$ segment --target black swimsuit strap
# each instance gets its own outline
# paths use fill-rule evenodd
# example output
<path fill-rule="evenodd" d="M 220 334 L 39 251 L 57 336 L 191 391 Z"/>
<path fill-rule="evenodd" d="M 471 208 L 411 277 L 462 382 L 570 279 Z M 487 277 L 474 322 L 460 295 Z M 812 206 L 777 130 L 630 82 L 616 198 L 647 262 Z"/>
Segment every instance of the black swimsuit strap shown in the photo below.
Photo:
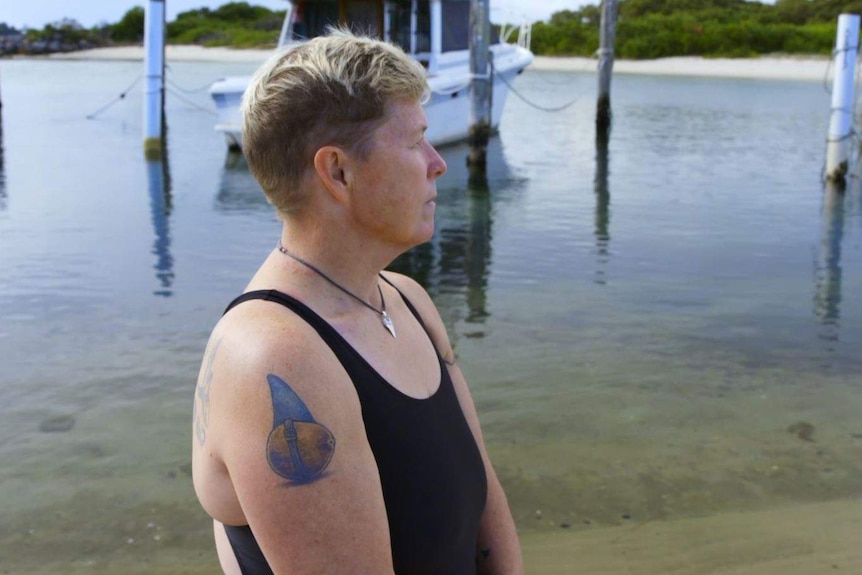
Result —
<path fill-rule="evenodd" d="M 241 303 L 252 300 L 260 300 L 276 302 L 290 309 L 312 326 L 325 341 L 329 342 L 331 335 L 335 334 L 338 339 L 344 339 L 334 328 L 312 309 L 297 299 L 279 290 L 271 289 L 267 290 L 254 290 L 242 294 L 229 303 L 224 311 L 223 315 Z M 378 276 L 396 290 L 406 305 L 428 336 L 433 346 L 434 340 L 419 313 L 402 291 L 384 276 Z M 439 352 L 434 344 L 435 350 L 439 356 Z"/>

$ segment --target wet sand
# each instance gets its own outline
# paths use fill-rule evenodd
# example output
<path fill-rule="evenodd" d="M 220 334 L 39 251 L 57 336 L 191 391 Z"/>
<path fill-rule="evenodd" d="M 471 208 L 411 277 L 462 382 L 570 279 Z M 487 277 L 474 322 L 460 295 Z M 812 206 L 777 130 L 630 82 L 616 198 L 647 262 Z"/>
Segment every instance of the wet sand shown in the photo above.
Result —
<path fill-rule="evenodd" d="M 767 57 L 739 59 L 691 57 L 678 57 L 639 61 L 625 60 L 615 60 L 614 73 L 686 76 L 721 77 L 821 81 L 826 74 L 830 62 L 826 57 L 811 57 L 771 56 Z M 166 60 L 171 61 L 210 62 L 262 62 L 271 54 L 271 50 L 249 49 L 242 50 L 219 47 L 208 48 L 185 45 L 168 45 L 166 49 Z M 141 46 L 127 46 L 95 49 L 48 56 L 52 59 L 65 60 L 142 60 L 145 54 Z M 530 68 L 536 70 L 568 71 L 575 72 L 596 72 L 597 62 L 594 58 L 537 56 Z"/>
<path fill-rule="evenodd" d="M 550 533 L 525 533 L 521 537 L 527 575 L 567 575 L 574 573 L 597 575 L 792 575 L 809 575 L 819 573 L 862 573 L 862 547 L 858 544 L 862 529 L 862 500 L 854 499 L 791 506 L 765 511 L 723 513 L 708 517 L 667 521 L 650 521 L 619 526 L 582 530 L 561 530 Z M 179 541 L 167 547 L 150 544 L 152 555 L 142 562 L 139 551 L 130 551 L 147 541 L 129 543 L 127 553 L 121 548 L 102 556 L 104 560 L 51 563 L 13 560 L 5 565 L 4 573 L 39 575 L 59 574 L 200 575 L 220 573 L 214 549 L 195 535 L 185 542 L 195 548 L 192 553 Z M 34 551 L 33 547 L 22 541 L 19 549 Z"/>
<path fill-rule="evenodd" d="M 585 531 L 530 534 L 521 537 L 528 575 L 561 575 L 571 573 L 588 573 L 592 575 L 618 575 L 635 573 L 642 575 L 806 575 L 817 573 L 862 573 L 862 547 L 858 544 L 862 529 L 862 500 L 853 500 L 797 505 L 767 511 L 722 513 L 711 517 L 670 521 L 648 521 L 643 523 Z"/>

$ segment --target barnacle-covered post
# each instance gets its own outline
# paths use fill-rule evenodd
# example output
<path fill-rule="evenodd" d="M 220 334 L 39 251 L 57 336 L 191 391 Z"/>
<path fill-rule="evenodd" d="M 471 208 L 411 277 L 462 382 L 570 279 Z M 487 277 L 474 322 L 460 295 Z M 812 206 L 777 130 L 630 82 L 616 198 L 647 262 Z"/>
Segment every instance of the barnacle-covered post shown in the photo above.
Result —
<path fill-rule="evenodd" d="M 834 71 L 829 128 L 828 132 L 825 176 L 827 180 L 843 186 L 846 180 L 853 129 L 853 117 L 855 97 L 855 78 L 857 53 L 859 45 L 860 15 L 843 14 L 839 16 L 833 67 Z"/>
<path fill-rule="evenodd" d="M 490 65 L 489 42 L 490 35 L 489 0 L 471 0 L 470 19 L 470 49 L 471 97 L 468 140 L 470 145 L 470 151 L 467 162 L 471 170 L 484 174 L 486 167 L 486 159 L 487 147 L 491 129 L 491 103 L 492 75 Z"/>
<path fill-rule="evenodd" d="M 165 30 L 165 0 L 149 0 L 145 14 L 145 28 L 144 32 L 145 52 L 145 71 L 146 81 L 144 87 L 145 102 L 144 117 L 144 145 L 145 157 L 153 159 L 160 158 L 163 150 L 165 121 L 164 120 L 164 81 L 165 61 L 164 52 Z"/>

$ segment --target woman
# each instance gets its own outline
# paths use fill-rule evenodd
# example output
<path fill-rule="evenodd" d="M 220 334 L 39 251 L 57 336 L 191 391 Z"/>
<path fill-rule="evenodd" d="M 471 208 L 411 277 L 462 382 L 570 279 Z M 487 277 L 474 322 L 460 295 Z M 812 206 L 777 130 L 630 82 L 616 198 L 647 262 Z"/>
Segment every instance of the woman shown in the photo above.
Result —
<path fill-rule="evenodd" d="M 399 254 L 432 238 L 437 180 L 447 165 L 424 137 L 427 122 L 421 104 L 428 95 L 424 69 L 396 47 L 382 42 L 337 31 L 277 54 L 259 70 L 243 99 L 243 148 L 249 165 L 284 224 L 278 244 L 214 329 L 203 360 L 195 398 L 193 464 L 195 490 L 203 507 L 213 518 L 219 556 L 225 573 L 439 575 L 523 573 L 517 536 L 507 501 L 486 453 L 473 402 L 436 308 L 425 291 L 409 278 L 382 270 Z"/>

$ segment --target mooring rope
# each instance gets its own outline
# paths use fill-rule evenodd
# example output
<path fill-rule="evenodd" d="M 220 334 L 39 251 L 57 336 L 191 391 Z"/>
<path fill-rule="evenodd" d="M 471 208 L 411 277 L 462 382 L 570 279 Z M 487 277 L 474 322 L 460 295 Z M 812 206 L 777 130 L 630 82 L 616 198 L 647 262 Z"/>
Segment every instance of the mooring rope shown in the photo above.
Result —
<path fill-rule="evenodd" d="M 87 119 L 95 119 L 98 115 L 102 113 L 111 107 L 119 101 L 125 98 L 128 93 L 140 80 L 143 76 L 143 74 L 139 74 L 135 79 L 126 89 L 121 92 L 119 96 L 93 113 L 86 116 Z"/>
<path fill-rule="evenodd" d="M 833 49 L 829 60 L 827 65 L 823 80 L 823 85 L 824 89 L 827 93 L 831 95 L 831 88 L 828 84 L 828 78 L 836 55 L 846 52 L 850 52 L 852 50 L 848 48 L 843 48 L 841 49 Z M 857 84 L 858 82 L 858 67 L 860 63 L 857 60 Z M 856 50 L 858 54 L 859 48 L 858 45 L 855 50 Z"/>
<path fill-rule="evenodd" d="M 178 92 L 171 89 L 167 89 L 167 92 L 178 98 L 180 100 L 198 110 L 214 116 L 218 116 L 217 112 L 210 109 L 206 108 L 187 98 Z"/>
<path fill-rule="evenodd" d="M 216 80 L 212 80 L 205 84 L 199 87 L 190 89 L 183 87 L 167 77 L 166 74 L 166 82 L 185 94 L 193 94 L 204 90 L 210 87 Z M 168 64 L 164 67 L 169 74 L 174 74 L 172 69 Z"/>
<path fill-rule="evenodd" d="M 538 110 L 551 113 L 560 112 L 572 106 L 581 99 L 581 94 L 571 101 L 563 105 L 555 107 L 548 107 L 542 106 L 533 102 L 528 99 L 514 88 L 511 83 L 507 81 L 505 77 L 494 68 L 492 63 L 492 69 L 495 76 L 502 80 L 512 93 L 516 95 L 520 99 L 530 106 Z"/>

